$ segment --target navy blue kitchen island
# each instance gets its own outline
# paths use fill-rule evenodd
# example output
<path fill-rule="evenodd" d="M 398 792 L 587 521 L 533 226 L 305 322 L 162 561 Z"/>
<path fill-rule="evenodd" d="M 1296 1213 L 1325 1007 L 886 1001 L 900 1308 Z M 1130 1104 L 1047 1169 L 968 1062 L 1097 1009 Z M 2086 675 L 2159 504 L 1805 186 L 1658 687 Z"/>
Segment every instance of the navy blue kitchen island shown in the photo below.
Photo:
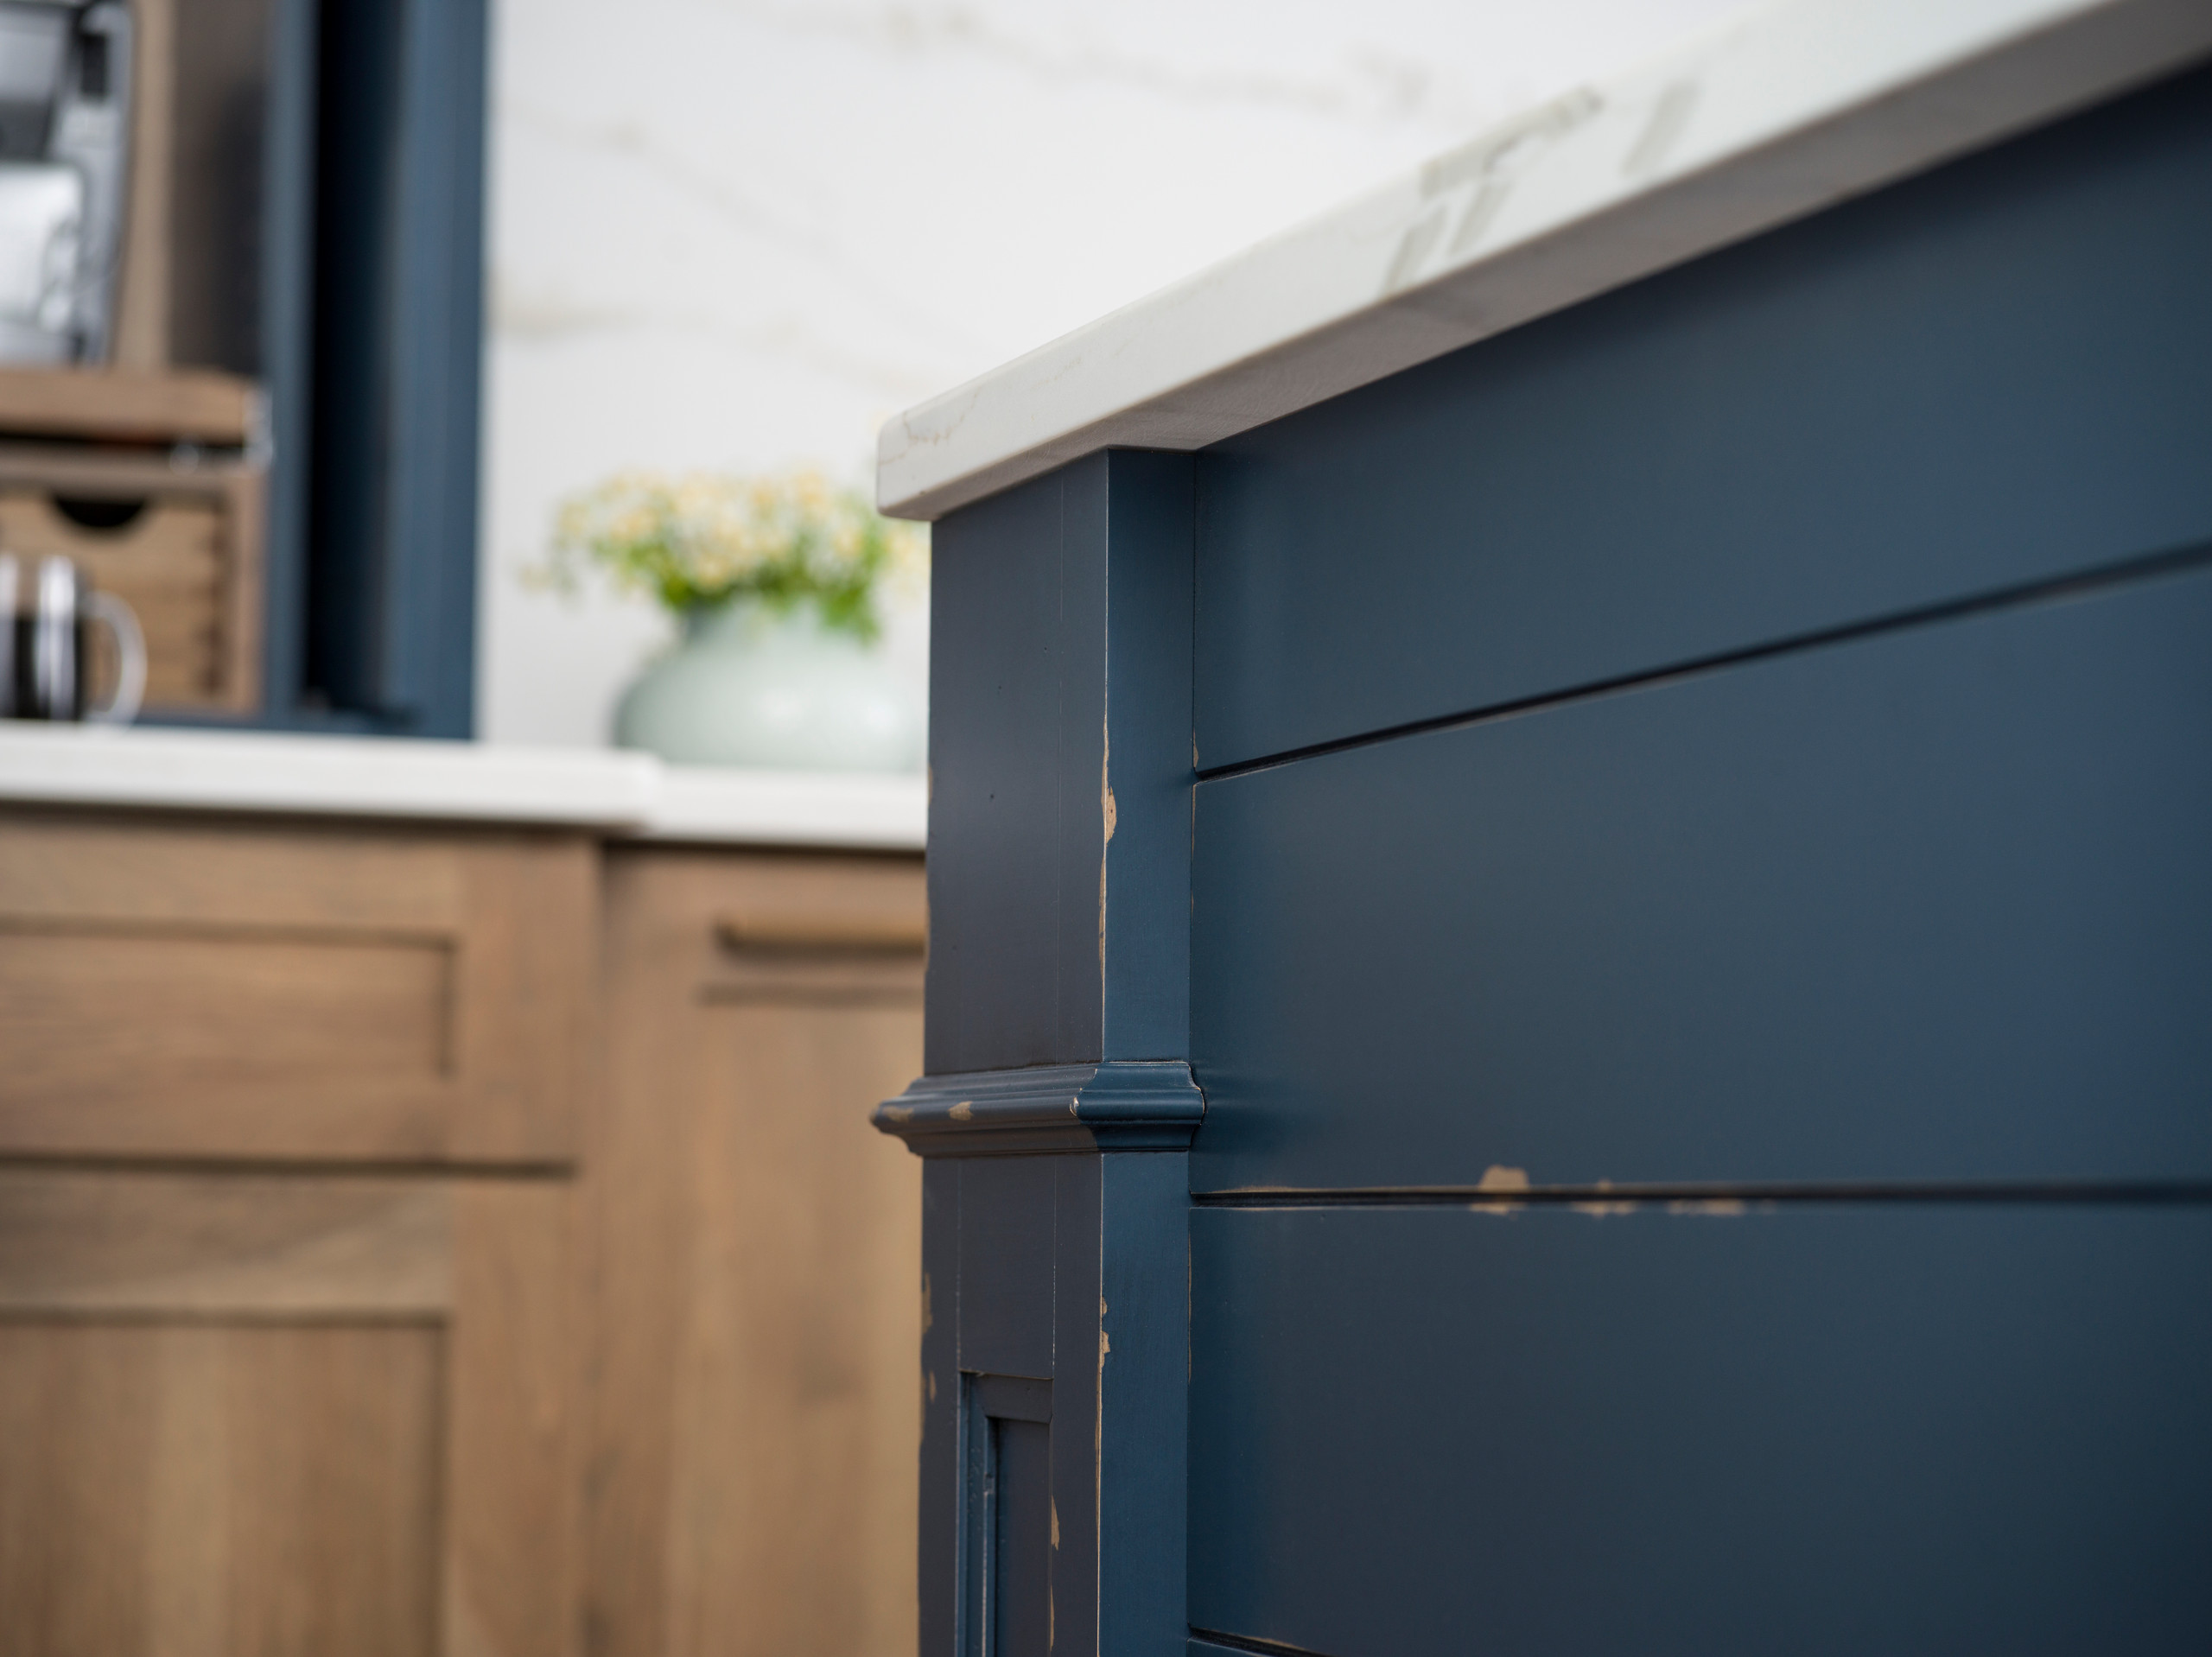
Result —
<path fill-rule="evenodd" d="M 921 1651 L 928 1657 L 1530 1653 L 2202 1652 L 2212 1648 L 2212 7 L 2136 1 L 1902 4 L 1786 5 L 1615 84 L 1559 98 L 1389 188 L 908 414 L 883 436 L 886 508 L 935 519 L 927 1074 L 876 1116 L 925 1159 Z"/>

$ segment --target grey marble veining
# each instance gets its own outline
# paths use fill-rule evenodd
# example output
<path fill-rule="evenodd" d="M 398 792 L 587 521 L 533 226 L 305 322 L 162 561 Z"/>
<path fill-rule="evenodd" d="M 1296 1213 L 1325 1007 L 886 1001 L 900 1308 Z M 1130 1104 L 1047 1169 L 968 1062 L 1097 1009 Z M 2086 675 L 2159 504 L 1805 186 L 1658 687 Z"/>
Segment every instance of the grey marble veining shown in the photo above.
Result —
<path fill-rule="evenodd" d="M 1363 197 L 919 406 L 882 428 L 877 490 L 885 510 L 925 519 L 1110 445 L 1194 449 L 2091 102 L 2212 49 L 2212 10 L 2192 0 L 1796 0 L 1712 30 L 1630 73 L 1558 93 Z"/>

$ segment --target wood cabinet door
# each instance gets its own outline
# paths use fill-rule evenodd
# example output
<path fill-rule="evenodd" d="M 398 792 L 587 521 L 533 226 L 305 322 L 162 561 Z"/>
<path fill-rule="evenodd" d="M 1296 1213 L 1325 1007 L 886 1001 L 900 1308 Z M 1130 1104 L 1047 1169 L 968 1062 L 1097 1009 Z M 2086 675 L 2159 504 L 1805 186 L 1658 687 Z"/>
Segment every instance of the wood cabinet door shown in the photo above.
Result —
<path fill-rule="evenodd" d="M 0 1650 L 28 1657 L 560 1657 L 573 1639 L 568 1318 L 569 1188 L 566 1183 L 18 1170 L 0 1170 Z"/>
<path fill-rule="evenodd" d="M 548 1165 L 573 1159 L 576 1103 L 587 1069 L 596 851 L 583 836 L 17 812 L 0 817 L 0 1154 Z"/>
<path fill-rule="evenodd" d="M 608 1089 L 588 1138 L 582 1185 L 593 1260 L 585 1613 L 594 1657 L 892 1657 L 913 1649 L 921 1327 L 920 1164 L 868 1126 L 870 1106 L 901 1088 L 919 1064 L 925 894 L 918 858 L 753 854 L 631 848 L 607 856 Z"/>

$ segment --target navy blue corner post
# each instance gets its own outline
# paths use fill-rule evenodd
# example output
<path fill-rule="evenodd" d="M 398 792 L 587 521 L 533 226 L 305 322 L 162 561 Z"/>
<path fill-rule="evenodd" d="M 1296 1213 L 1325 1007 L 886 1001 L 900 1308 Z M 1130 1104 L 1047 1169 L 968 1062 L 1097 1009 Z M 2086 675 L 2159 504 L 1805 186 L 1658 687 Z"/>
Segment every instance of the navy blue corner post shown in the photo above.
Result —
<path fill-rule="evenodd" d="M 2200 67 L 1185 455 L 1106 451 L 955 511 L 936 531 L 927 1075 L 876 1117 L 925 1157 L 923 1657 L 1444 1657 L 1455 1654 L 2212 1651 L 2212 72 Z"/>
<path fill-rule="evenodd" d="M 1193 467 L 1190 456 L 1116 451 L 1095 456 L 967 510 L 938 526 L 934 548 L 926 1076 L 875 1117 L 925 1159 L 921 1649 L 940 1654 L 1179 1651 L 1183 1638 L 1189 1259 L 1187 1149 L 1205 1108 L 1189 1068 L 1188 987 Z"/>
<path fill-rule="evenodd" d="M 272 0 L 262 269 L 264 363 L 271 435 L 261 726 L 464 739 L 474 730 L 489 13 L 486 0 Z"/>

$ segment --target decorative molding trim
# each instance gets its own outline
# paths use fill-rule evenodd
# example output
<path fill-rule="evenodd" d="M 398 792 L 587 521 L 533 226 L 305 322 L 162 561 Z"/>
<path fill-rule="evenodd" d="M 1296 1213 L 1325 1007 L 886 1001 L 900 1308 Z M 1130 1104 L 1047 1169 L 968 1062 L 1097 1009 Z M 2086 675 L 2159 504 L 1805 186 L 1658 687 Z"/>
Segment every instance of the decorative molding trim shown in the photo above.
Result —
<path fill-rule="evenodd" d="M 1122 1151 L 1187 1150 L 1205 1114 L 1205 1101 L 1186 1063 L 1179 1061 L 1119 1061 L 941 1075 L 917 1079 L 897 1098 L 879 1105 L 871 1118 L 879 1131 L 900 1138 L 917 1155 L 963 1157 Z"/>

